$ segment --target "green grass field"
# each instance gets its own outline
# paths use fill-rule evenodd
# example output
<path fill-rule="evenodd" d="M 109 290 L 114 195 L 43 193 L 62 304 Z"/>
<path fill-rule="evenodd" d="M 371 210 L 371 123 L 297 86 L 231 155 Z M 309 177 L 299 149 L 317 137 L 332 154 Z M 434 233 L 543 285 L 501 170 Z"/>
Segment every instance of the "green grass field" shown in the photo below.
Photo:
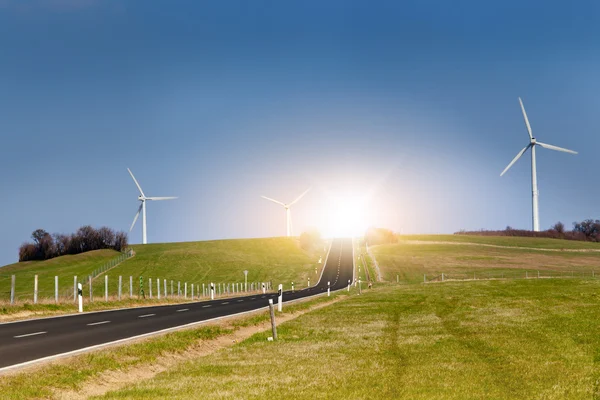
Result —
<path fill-rule="evenodd" d="M 436 285 L 385 285 L 349 299 L 283 324 L 279 329 L 280 342 L 272 343 L 265 341 L 270 332 L 259 333 L 231 349 L 184 363 L 151 379 L 105 395 L 101 399 L 183 399 L 194 397 L 210 399 L 239 398 L 251 399 L 289 397 L 304 399 L 348 398 L 359 399 L 589 399 L 600 394 L 600 280 L 554 280 L 454 282 Z"/>
<path fill-rule="evenodd" d="M 550 239 L 463 236 L 457 235 L 436 235 L 432 236 L 401 236 L 398 244 L 375 246 L 371 248 L 380 265 L 384 280 L 396 281 L 396 275 L 400 276 L 401 281 L 415 283 L 423 281 L 423 275 L 436 276 L 442 274 L 468 277 L 475 273 L 478 277 L 497 276 L 503 272 L 506 276 L 525 276 L 525 270 L 536 276 L 538 269 L 542 275 L 557 275 L 573 273 L 591 275 L 592 271 L 600 272 L 600 251 L 579 251 L 583 248 L 600 250 L 600 244 Z M 507 247 L 492 247 L 487 244 Z M 548 249 L 552 251 L 539 250 Z"/>
<path fill-rule="evenodd" d="M 152 277 L 155 283 L 157 278 L 199 284 L 212 282 L 220 283 L 244 282 L 243 270 L 248 270 L 248 282 L 271 280 L 275 283 L 288 284 L 295 280 L 298 287 L 305 285 L 308 277 L 315 278 L 314 268 L 319 257 L 323 252 L 321 246 L 316 254 L 308 253 L 300 248 L 296 239 L 282 238 L 227 240 L 199 242 L 140 245 L 132 246 L 137 255 L 127 260 L 108 271 L 109 281 L 109 295 L 116 295 L 118 291 L 118 275 L 123 276 L 123 293 L 129 293 L 129 276 L 133 276 L 135 294 L 139 286 L 139 276 L 143 276 L 147 291 L 147 280 Z M 8 301 L 10 292 L 10 275 L 16 274 L 16 297 L 22 301 L 32 301 L 34 275 L 38 274 L 39 284 L 39 299 L 54 299 L 54 275 L 59 276 L 59 289 L 61 296 L 72 299 L 73 287 L 73 276 L 86 277 L 95 269 L 100 267 L 120 253 L 108 250 L 101 250 L 73 256 L 67 256 L 41 262 L 32 262 L 20 263 L 0 268 L 0 301 Z M 101 299 L 104 294 L 104 275 L 94 279 L 94 298 Z"/>

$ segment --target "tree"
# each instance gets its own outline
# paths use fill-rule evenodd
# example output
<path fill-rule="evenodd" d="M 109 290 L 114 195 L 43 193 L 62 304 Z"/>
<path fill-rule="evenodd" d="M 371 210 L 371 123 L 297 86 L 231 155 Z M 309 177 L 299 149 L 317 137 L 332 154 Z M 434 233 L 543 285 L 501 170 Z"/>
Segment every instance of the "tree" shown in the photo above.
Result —
<path fill-rule="evenodd" d="M 553 225 L 552 229 L 559 233 L 560 234 L 564 234 L 565 230 L 565 227 L 563 223 L 560 221 Z"/>

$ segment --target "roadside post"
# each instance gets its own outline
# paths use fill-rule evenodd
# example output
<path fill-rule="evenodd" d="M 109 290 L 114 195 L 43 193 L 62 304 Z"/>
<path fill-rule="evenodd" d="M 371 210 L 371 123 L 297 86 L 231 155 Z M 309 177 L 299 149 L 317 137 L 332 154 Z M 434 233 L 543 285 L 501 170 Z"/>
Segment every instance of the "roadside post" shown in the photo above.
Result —
<path fill-rule="evenodd" d="M 89 294 L 90 302 L 94 301 L 93 300 L 93 289 L 92 282 L 92 278 L 91 274 L 88 278 L 89 282 Z"/>
<path fill-rule="evenodd" d="M 151 299 L 153 298 L 152 285 L 152 278 L 149 278 L 149 298 Z"/>
<path fill-rule="evenodd" d="M 80 283 L 78 283 L 77 288 L 78 288 L 77 292 L 78 296 L 78 309 L 81 314 L 83 311 L 83 304 L 82 295 L 83 297 L 82 288 L 82 284 Z"/>
<path fill-rule="evenodd" d="M 310 287 L 310 276 L 308 279 L 307 287 Z"/>
<path fill-rule="evenodd" d="M 184 298 L 187 299 L 187 288 L 188 286 L 186 281 L 184 284 Z"/>
<path fill-rule="evenodd" d="M 358 281 L 359 295 L 361 294 L 361 280 L 359 277 Z"/>
<path fill-rule="evenodd" d="M 77 282 L 77 276 L 74 276 L 73 294 L 74 296 L 73 301 L 76 302 L 77 300 L 77 292 L 78 294 L 77 287 L 78 289 Z"/>
<path fill-rule="evenodd" d="M 348 282 L 347 291 L 349 292 L 350 291 L 351 281 L 349 278 Z"/>
<path fill-rule="evenodd" d="M 192 282 L 191 287 L 191 299 L 194 300 L 194 285 Z"/>
<path fill-rule="evenodd" d="M 163 293 L 165 298 L 169 297 L 168 296 L 167 285 L 167 280 L 165 279 L 163 279 L 163 284 L 164 282 L 163 289 Z"/>
<path fill-rule="evenodd" d="M 210 294 L 211 300 L 214 300 L 215 292 L 214 283 L 211 283 L 210 286 Z"/>
<path fill-rule="evenodd" d="M 160 288 L 161 290 L 160 283 L 160 278 L 157 278 L 156 286 L 157 290 L 157 299 L 160 300 L 161 296 L 161 292 Z"/>
<path fill-rule="evenodd" d="M 122 290 L 122 276 L 119 276 L 119 281 L 118 294 L 118 298 L 119 302 L 121 300 Z"/>
<path fill-rule="evenodd" d="M 58 276 L 55 276 L 55 303 L 58 303 Z"/>
<path fill-rule="evenodd" d="M 247 279 L 248 273 L 249 271 L 247 270 L 242 271 L 244 272 L 245 278 L 245 292 L 249 291 L 248 290 L 248 286 Z"/>
<path fill-rule="evenodd" d="M 35 275 L 34 280 L 34 304 L 38 303 L 37 302 L 38 296 L 38 275 Z"/>
<path fill-rule="evenodd" d="M 278 311 L 281 312 L 282 310 L 282 289 L 283 285 L 281 284 L 279 284 L 278 291 Z"/>
<path fill-rule="evenodd" d="M 330 281 L 328 281 L 327 286 L 327 296 L 330 297 Z"/>
<path fill-rule="evenodd" d="M 139 297 L 143 297 L 145 300 L 145 295 L 143 287 L 143 276 L 140 276 L 139 281 Z"/>
<path fill-rule="evenodd" d="M 262 284 L 262 291 L 264 295 L 266 293 L 266 289 L 264 281 Z"/>
<path fill-rule="evenodd" d="M 269 299 L 269 304 L 270 316 L 272 331 L 273 336 L 273 340 L 277 340 L 277 333 L 275 319 L 275 315 L 274 311 L 273 300 L 271 299 Z"/>
<path fill-rule="evenodd" d="M 292 293 L 294 293 L 294 282 L 291 283 L 292 289 Z"/>
<path fill-rule="evenodd" d="M 108 275 L 105 275 L 105 301 L 108 301 Z"/>
<path fill-rule="evenodd" d="M 11 286 L 10 299 L 10 303 L 11 305 L 14 304 L 15 296 L 15 289 L 16 277 L 17 276 L 13 275 L 11 277 Z"/>

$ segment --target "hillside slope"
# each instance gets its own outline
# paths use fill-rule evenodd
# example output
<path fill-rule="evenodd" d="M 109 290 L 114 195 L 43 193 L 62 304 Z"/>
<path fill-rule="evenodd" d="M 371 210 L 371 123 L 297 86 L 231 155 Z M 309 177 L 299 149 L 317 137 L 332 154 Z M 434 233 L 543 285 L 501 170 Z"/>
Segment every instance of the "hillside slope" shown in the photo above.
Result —
<path fill-rule="evenodd" d="M 243 270 L 248 270 L 248 282 L 272 280 L 274 283 L 305 282 L 308 277 L 315 279 L 315 267 L 319 257 L 323 252 L 323 247 L 313 254 L 303 251 L 299 246 L 297 239 L 291 238 L 268 238 L 264 239 L 248 239 L 141 245 L 131 246 L 137 255 L 108 270 L 110 292 L 114 295 L 117 291 L 117 280 L 119 275 L 123 276 L 123 293 L 129 293 L 129 276 L 134 277 L 134 288 L 139 287 L 139 276 L 143 276 L 147 284 L 147 278 L 158 278 L 199 284 L 212 282 L 243 282 L 244 278 Z M 77 255 L 61 257 L 46 261 L 19 263 L 0 268 L 0 302 L 9 300 L 11 275 L 16 274 L 16 297 L 22 301 L 33 298 L 33 277 L 37 274 L 39 278 L 39 298 L 54 298 L 54 276 L 59 276 L 59 291 L 61 296 L 70 297 L 73 292 L 73 276 L 86 277 L 93 271 L 120 254 L 110 250 L 100 250 Z M 94 280 L 94 292 L 97 297 L 103 295 L 104 279 L 102 275 Z"/>

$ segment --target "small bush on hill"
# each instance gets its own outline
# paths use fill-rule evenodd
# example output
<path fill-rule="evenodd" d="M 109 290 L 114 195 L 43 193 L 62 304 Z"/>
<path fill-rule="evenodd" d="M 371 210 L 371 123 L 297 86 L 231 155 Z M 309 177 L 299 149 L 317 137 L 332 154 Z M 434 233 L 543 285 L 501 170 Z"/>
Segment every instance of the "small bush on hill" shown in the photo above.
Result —
<path fill-rule="evenodd" d="M 365 240 L 368 245 L 389 244 L 397 243 L 398 241 L 397 237 L 395 233 L 388 229 L 380 228 L 369 228 L 365 235 Z"/>
<path fill-rule="evenodd" d="M 75 233 L 70 235 L 60 234 L 56 233 L 52 235 L 42 229 L 37 229 L 32 234 L 33 243 L 25 243 L 20 246 L 19 251 L 19 261 L 45 260 L 69 254 L 77 254 L 89 251 L 103 249 L 113 249 L 117 251 L 122 251 L 128 246 L 128 240 L 126 232 L 114 232 L 111 228 L 104 227 L 97 229 L 90 226 L 83 226 Z"/>

